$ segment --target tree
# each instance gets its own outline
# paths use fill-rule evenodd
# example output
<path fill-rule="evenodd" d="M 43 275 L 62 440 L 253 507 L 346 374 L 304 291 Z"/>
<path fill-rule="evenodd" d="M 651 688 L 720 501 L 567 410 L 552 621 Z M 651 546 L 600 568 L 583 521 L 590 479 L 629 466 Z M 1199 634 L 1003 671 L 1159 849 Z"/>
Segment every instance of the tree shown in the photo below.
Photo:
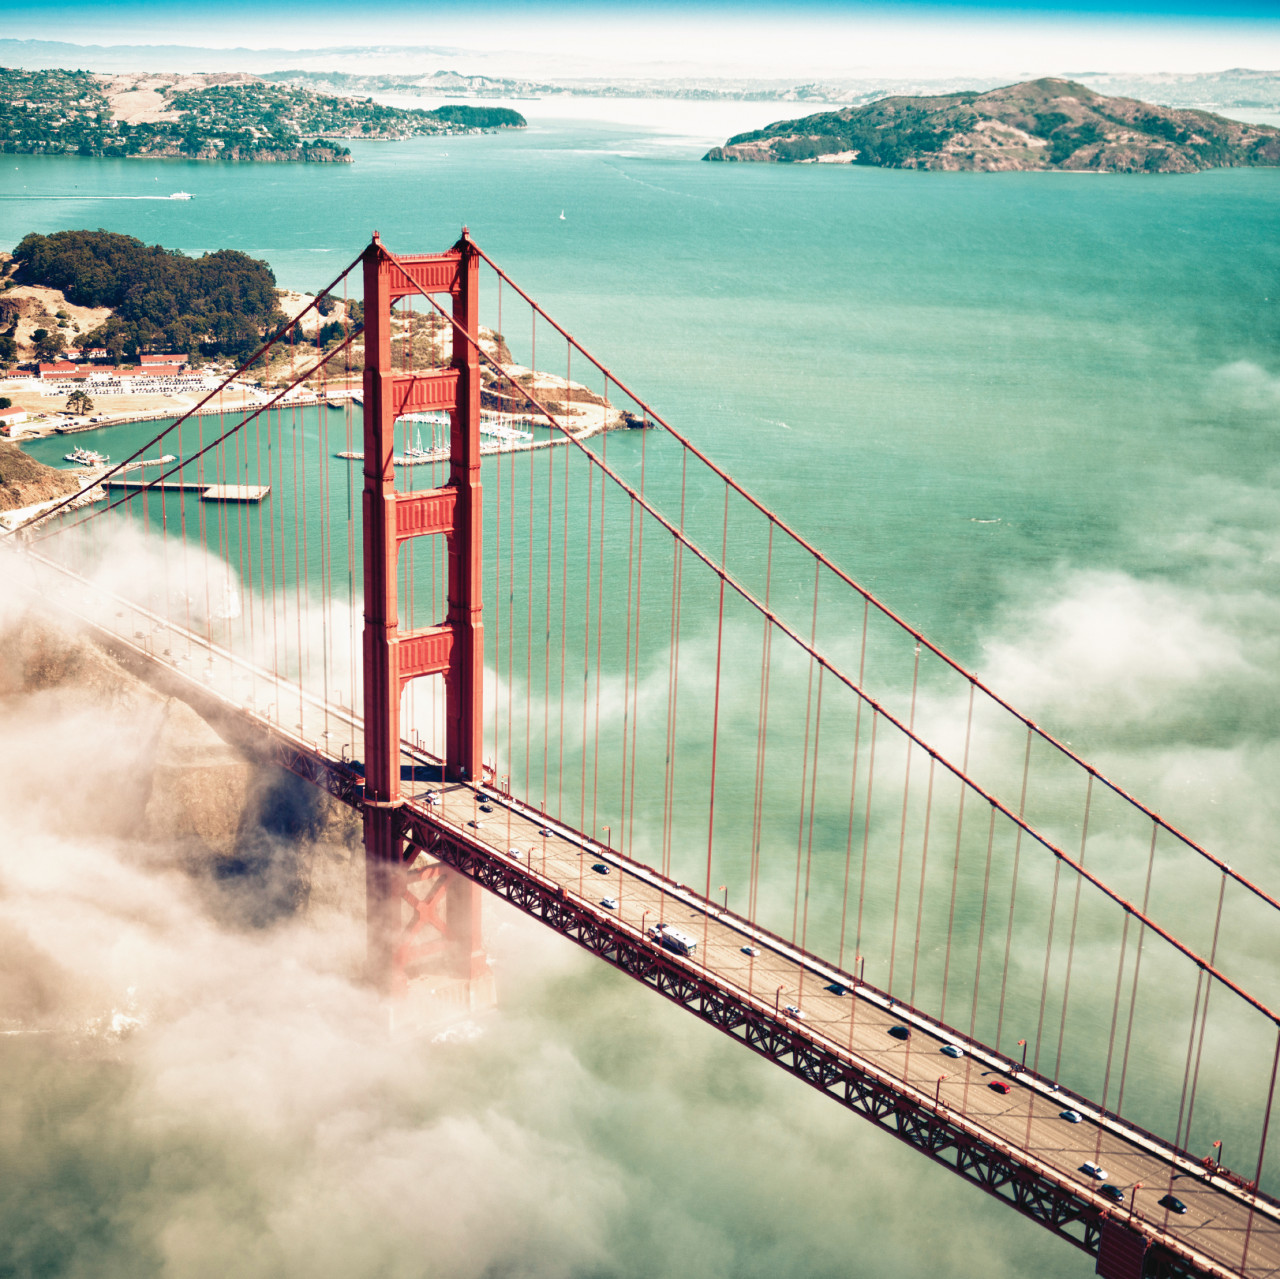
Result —
<path fill-rule="evenodd" d="M 0 411 L 10 408 L 12 405 L 12 401 L 10 397 L 4 396 L 0 396 Z"/>
<path fill-rule="evenodd" d="M 66 348 L 67 344 L 65 335 L 60 332 L 49 332 L 37 329 L 36 333 L 43 333 L 43 337 L 37 337 L 34 333 L 36 357 L 42 361 L 54 361 Z"/>
<path fill-rule="evenodd" d="M 84 415 L 93 412 L 94 403 L 86 391 L 78 388 L 69 395 L 66 405 L 68 411 Z"/>

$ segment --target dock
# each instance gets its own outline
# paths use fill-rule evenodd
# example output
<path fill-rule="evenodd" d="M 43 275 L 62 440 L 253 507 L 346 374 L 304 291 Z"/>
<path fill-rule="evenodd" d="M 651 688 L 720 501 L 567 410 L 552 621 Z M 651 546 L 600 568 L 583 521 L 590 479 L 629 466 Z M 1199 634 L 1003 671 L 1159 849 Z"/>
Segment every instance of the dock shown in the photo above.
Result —
<path fill-rule="evenodd" d="M 257 503 L 263 501 L 271 491 L 270 485 L 228 485 L 175 481 L 150 482 L 139 480 L 112 478 L 104 486 L 109 489 L 146 489 L 172 491 L 187 491 L 197 493 L 201 501 L 231 503 Z"/>

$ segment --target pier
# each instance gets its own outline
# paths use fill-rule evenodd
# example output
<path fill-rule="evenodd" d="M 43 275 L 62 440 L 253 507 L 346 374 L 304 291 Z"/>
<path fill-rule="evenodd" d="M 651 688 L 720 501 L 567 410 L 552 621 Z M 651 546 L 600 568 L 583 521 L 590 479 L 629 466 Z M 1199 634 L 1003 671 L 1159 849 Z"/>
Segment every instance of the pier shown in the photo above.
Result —
<path fill-rule="evenodd" d="M 151 481 L 114 478 L 106 481 L 104 487 L 108 489 L 144 489 L 172 491 L 188 491 L 198 493 L 201 501 L 229 503 L 257 503 L 263 501 L 271 491 L 271 485 L 229 485 L 174 481 Z"/>

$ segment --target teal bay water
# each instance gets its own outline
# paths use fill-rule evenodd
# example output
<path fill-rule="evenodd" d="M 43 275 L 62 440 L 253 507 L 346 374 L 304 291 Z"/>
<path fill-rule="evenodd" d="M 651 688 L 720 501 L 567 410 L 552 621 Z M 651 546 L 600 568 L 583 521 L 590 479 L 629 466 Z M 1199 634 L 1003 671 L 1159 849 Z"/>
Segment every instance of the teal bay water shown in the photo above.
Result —
<path fill-rule="evenodd" d="M 0 246 L 31 230 L 105 226 L 191 253 L 227 246 L 269 259 L 282 286 L 317 290 L 357 255 L 375 227 L 395 253 L 445 249 L 463 226 L 545 308 L 732 474 L 924 632 L 1231 862 L 1274 888 L 1280 873 L 1274 848 L 1279 524 L 1275 449 L 1280 417 L 1280 172 L 1231 171 L 1163 178 L 1052 174 L 945 174 L 701 164 L 697 115 L 680 132 L 607 121 L 538 119 L 520 135 L 354 146 L 355 165 L 230 167 L 11 157 L 0 168 Z M 24 1238 L 33 1273 L 206 1274 L 257 1258 L 255 1273 L 645 1275 L 691 1269 L 709 1275 L 1077 1275 L 1090 1263 L 983 1197 L 613 976 L 508 922 L 494 928 L 504 1012 L 475 1043 L 407 1048 L 421 1092 L 388 1084 L 382 1060 L 331 1024 L 319 1041 L 343 1051 L 332 1092 L 310 1088 L 284 1117 L 230 1104 L 231 1083 L 201 1076 L 196 1091 L 226 1124 L 186 1120 L 168 1071 L 191 1050 L 190 1018 L 158 1019 L 150 1042 L 110 1071 L 24 1049 L 47 1080 L 41 1132 L 50 1152 L 33 1175 L 73 1219 L 98 1221 L 92 1245 L 70 1241 L 30 1199 L 0 1199 L 0 1217 Z M 265 1005 L 216 1029 L 237 1039 L 232 1065 L 315 1035 Z M 385 1211 L 398 1159 L 432 1166 L 429 1203 L 447 1207 L 429 1232 Z M 1275 992 L 1275 941 L 1241 930 L 1239 958 L 1264 999 Z M 91 437 L 119 458 L 150 429 L 135 424 Z M 359 1155 L 358 1187 L 340 1222 L 321 1220 Z M 1205 1108 L 1226 1131 L 1248 1131 L 1244 1100 Z M 93 1148 L 75 1119 L 88 1108 L 110 1127 L 112 1142 Z M 265 1066 L 254 1095 L 282 1105 L 289 1087 Z M 255 1150 L 269 1176 L 226 1154 L 237 1140 Z M 493 1233 L 469 1216 L 479 1202 L 504 1223 Z M 1170 895 L 1192 930 L 1200 898 Z M 1142 1068 L 1176 1081 L 1182 1064 L 1151 1059 Z M 369 1069 L 379 1078 L 377 1104 L 356 1099 Z M 52 461 L 65 447 L 47 440 L 30 451 Z M 192 202 L 138 198 L 183 188 Z M 344 1133 L 317 1137 L 340 1114 Z"/>

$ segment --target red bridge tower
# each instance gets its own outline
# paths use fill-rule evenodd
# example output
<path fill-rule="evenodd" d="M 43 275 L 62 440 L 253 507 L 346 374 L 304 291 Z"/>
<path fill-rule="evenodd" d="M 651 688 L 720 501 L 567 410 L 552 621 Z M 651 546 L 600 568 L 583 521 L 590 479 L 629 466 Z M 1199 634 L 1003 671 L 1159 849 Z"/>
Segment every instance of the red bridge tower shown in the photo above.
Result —
<path fill-rule="evenodd" d="M 404 994 L 410 978 L 426 975 L 448 983 L 454 996 L 463 982 L 469 1005 L 484 996 L 492 980 L 482 947 L 480 889 L 443 865 L 405 867 L 401 817 L 401 700 L 405 685 L 418 676 L 444 675 L 446 694 L 445 780 L 477 783 L 482 777 L 482 527 L 478 326 L 479 258 L 464 228 L 461 240 L 445 254 L 392 257 L 375 234 L 364 256 L 364 600 L 365 831 L 369 976 L 385 994 Z M 449 368 L 427 371 L 395 371 L 391 356 L 391 308 L 399 297 L 448 292 L 455 327 Z M 442 535 L 448 539 L 448 610 L 442 624 L 400 631 L 397 592 L 397 553 L 410 537 Z M 404 413 L 448 410 L 451 419 L 449 484 L 439 489 L 397 495 L 393 461 L 395 420 Z"/>

